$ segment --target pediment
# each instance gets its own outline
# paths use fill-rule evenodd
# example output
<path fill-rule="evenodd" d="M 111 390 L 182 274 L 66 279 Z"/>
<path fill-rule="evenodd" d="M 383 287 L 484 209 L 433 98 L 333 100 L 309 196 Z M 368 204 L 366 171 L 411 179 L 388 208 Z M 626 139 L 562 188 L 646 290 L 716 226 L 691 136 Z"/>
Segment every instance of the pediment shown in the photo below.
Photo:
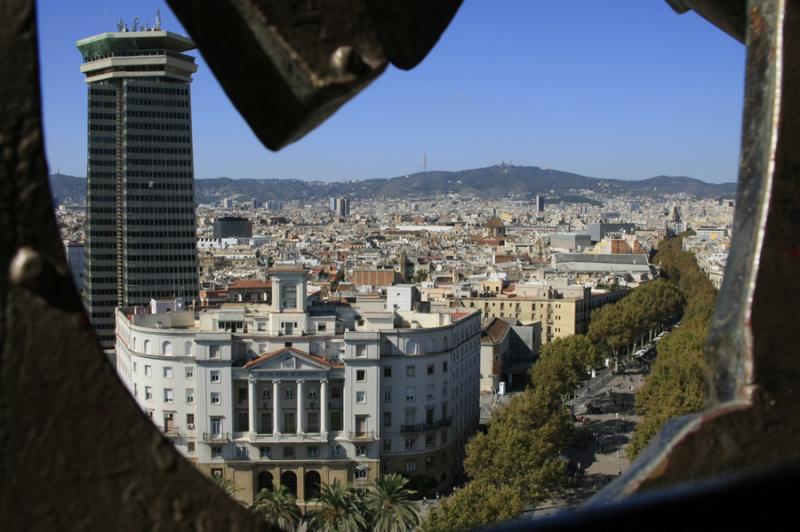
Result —
<path fill-rule="evenodd" d="M 245 368 L 252 369 L 278 371 L 317 371 L 330 369 L 331 365 L 326 361 L 323 358 L 290 348 L 285 348 L 280 350 L 264 354 L 246 364 Z"/>

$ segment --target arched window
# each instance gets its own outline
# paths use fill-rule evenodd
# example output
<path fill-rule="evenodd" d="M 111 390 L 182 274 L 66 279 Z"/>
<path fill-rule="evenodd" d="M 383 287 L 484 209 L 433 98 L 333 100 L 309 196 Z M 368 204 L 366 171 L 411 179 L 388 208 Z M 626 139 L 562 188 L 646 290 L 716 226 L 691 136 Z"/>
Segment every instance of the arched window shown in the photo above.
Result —
<path fill-rule="evenodd" d="M 420 347 L 418 342 L 417 342 L 413 340 L 408 340 L 406 344 L 406 354 L 408 355 L 412 355 L 419 354 Z"/>
<path fill-rule="evenodd" d="M 271 473 L 267 471 L 263 471 L 258 474 L 257 481 L 257 492 L 265 490 L 273 491 L 273 477 Z"/>
<path fill-rule="evenodd" d="M 287 490 L 295 497 L 297 497 L 297 478 L 295 473 L 291 471 L 287 471 L 281 474 L 281 485 L 286 487 Z"/>
<path fill-rule="evenodd" d="M 137 350 L 137 337 L 133 336 L 132 339 L 132 350 L 135 351 Z"/>
<path fill-rule="evenodd" d="M 191 341 L 187 341 L 186 343 L 185 341 L 185 356 L 193 356 L 193 344 Z"/>
<path fill-rule="evenodd" d="M 436 347 L 436 343 L 434 339 L 430 337 L 427 341 L 426 346 L 428 353 L 434 353 L 437 351 Z"/>
<path fill-rule="evenodd" d="M 144 353 L 148 354 L 152 354 L 152 349 L 150 340 L 145 340 L 144 343 Z"/>
<path fill-rule="evenodd" d="M 444 349 L 446 350 L 449 346 L 449 338 L 446 334 L 444 337 Z"/>
<path fill-rule="evenodd" d="M 165 340 L 162 344 L 161 354 L 164 355 L 172 355 L 173 353 L 172 346 L 171 342 Z"/>
<path fill-rule="evenodd" d="M 309 471 L 305 474 L 304 487 L 304 496 L 305 500 L 313 499 L 319 497 L 320 493 L 321 479 L 320 474 L 316 471 Z"/>

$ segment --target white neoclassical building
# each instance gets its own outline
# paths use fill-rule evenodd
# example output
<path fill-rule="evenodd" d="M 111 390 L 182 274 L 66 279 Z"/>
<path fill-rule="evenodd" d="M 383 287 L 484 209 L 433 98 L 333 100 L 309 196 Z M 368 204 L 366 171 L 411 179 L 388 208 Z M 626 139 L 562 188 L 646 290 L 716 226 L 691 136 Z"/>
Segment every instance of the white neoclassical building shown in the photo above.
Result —
<path fill-rule="evenodd" d="M 411 298 L 393 299 L 391 306 L 372 299 L 362 305 L 329 304 L 306 306 L 306 272 L 300 268 L 271 269 L 272 303 L 234 304 L 198 311 L 182 308 L 180 301 L 153 301 L 150 308 L 119 308 L 116 321 L 118 373 L 140 406 L 188 458 L 207 473 L 231 478 L 238 489 L 236 496 L 249 503 L 260 489 L 286 485 L 303 502 L 317 495 L 320 483 L 373 478 L 383 472 L 400 472 L 410 477 L 425 477 L 426 484 L 440 488 L 449 484 L 461 469 L 464 444 L 477 428 L 479 418 L 480 312 L 435 313 L 412 310 Z"/>

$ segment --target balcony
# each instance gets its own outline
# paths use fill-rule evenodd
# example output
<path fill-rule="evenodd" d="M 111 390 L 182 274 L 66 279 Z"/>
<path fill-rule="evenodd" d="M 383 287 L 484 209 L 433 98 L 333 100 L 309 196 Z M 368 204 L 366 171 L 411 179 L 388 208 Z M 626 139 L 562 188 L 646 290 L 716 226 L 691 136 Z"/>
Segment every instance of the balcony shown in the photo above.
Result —
<path fill-rule="evenodd" d="M 452 417 L 448 417 L 433 422 L 427 423 L 405 425 L 401 425 L 401 432 L 405 433 L 409 433 L 433 430 L 443 427 L 451 426 L 452 422 Z"/>
<path fill-rule="evenodd" d="M 181 432 L 178 427 L 173 425 L 174 426 L 166 426 L 168 427 L 160 426 L 158 427 L 166 437 L 181 437 Z"/>
<path fill-rule="evenodd" d="M 348 432 L 349 438 L 351 440 L 375 440 L 377 435 L 372 431 L 364 431 L 362 432 Z"/>
<path fill-rule="evenodd" d="M 294 442 L 308 441 L 323 442 L 328 442 L 328 433 L 312 432 L 301 433 L 285 432 L 276 434 L 272 433 L 248 433 L 244 432 L 241 437 L 251 442 L 275 442 L 279 441 Z"/>
<path fill-rule="evenodd" d="M 214 433 L 204 432 L 201 439 L 205 442 L 225 442 L 230 441 L 230 433 L 226 432 L 222 433 Z"/>

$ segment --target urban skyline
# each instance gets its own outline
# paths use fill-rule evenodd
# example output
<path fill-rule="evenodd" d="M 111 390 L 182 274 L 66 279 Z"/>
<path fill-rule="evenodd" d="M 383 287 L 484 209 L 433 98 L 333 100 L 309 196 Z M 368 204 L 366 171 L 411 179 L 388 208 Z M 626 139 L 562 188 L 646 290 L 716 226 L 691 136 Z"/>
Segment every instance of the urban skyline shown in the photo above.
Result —
<path fill-rule="evenodd" d="M 261 146 L 232 107 L 200 56 L 196 58 L 202 72 L 194 84 L 195 122 L 196 168 L 197 178 L 224 176 L 337 180 L 389 177 L 422 171 L 424 156 L 429 170 L 455 170 L 509 161 L 515 164 L 558 168 L 596 177 L 635 179 L 663 175 L 685 175 L 715 182 L 735 181 L 739 138 L 744 48 L 691 13 L 678 17 L 663 3 L 630 2 L 611 13 L 589 2 L 558 6 L 535 3 L 505 3 L 495 6 L 470 1 L 464 5 L 429 57 L 414 71 L 402 72 L 392 69 L 305 140 L 275 155 Z M 123 14 L 130 22 L 149 6 L 120 2 L 97 4 L 78 13 L 55 4 L 39 11 L 46 144 L 52 171 L 84 176 L 81 155 L 87 147 L 75 128 L 85 114 L 85 105 L 74 87 L 75 73 L 65 68 L 79 59 L 65 44 L 112 25 Z M 183 32 L 168 9 L 155 3 L 148 11 L 161 7 L 165 26 Z M 614 38 L 599 28 L 615 25 Z M 529 21 L 538 30 L 534 33 L 520 27 Z M 671 146 L 669 157 L 662 149 Z"/>

